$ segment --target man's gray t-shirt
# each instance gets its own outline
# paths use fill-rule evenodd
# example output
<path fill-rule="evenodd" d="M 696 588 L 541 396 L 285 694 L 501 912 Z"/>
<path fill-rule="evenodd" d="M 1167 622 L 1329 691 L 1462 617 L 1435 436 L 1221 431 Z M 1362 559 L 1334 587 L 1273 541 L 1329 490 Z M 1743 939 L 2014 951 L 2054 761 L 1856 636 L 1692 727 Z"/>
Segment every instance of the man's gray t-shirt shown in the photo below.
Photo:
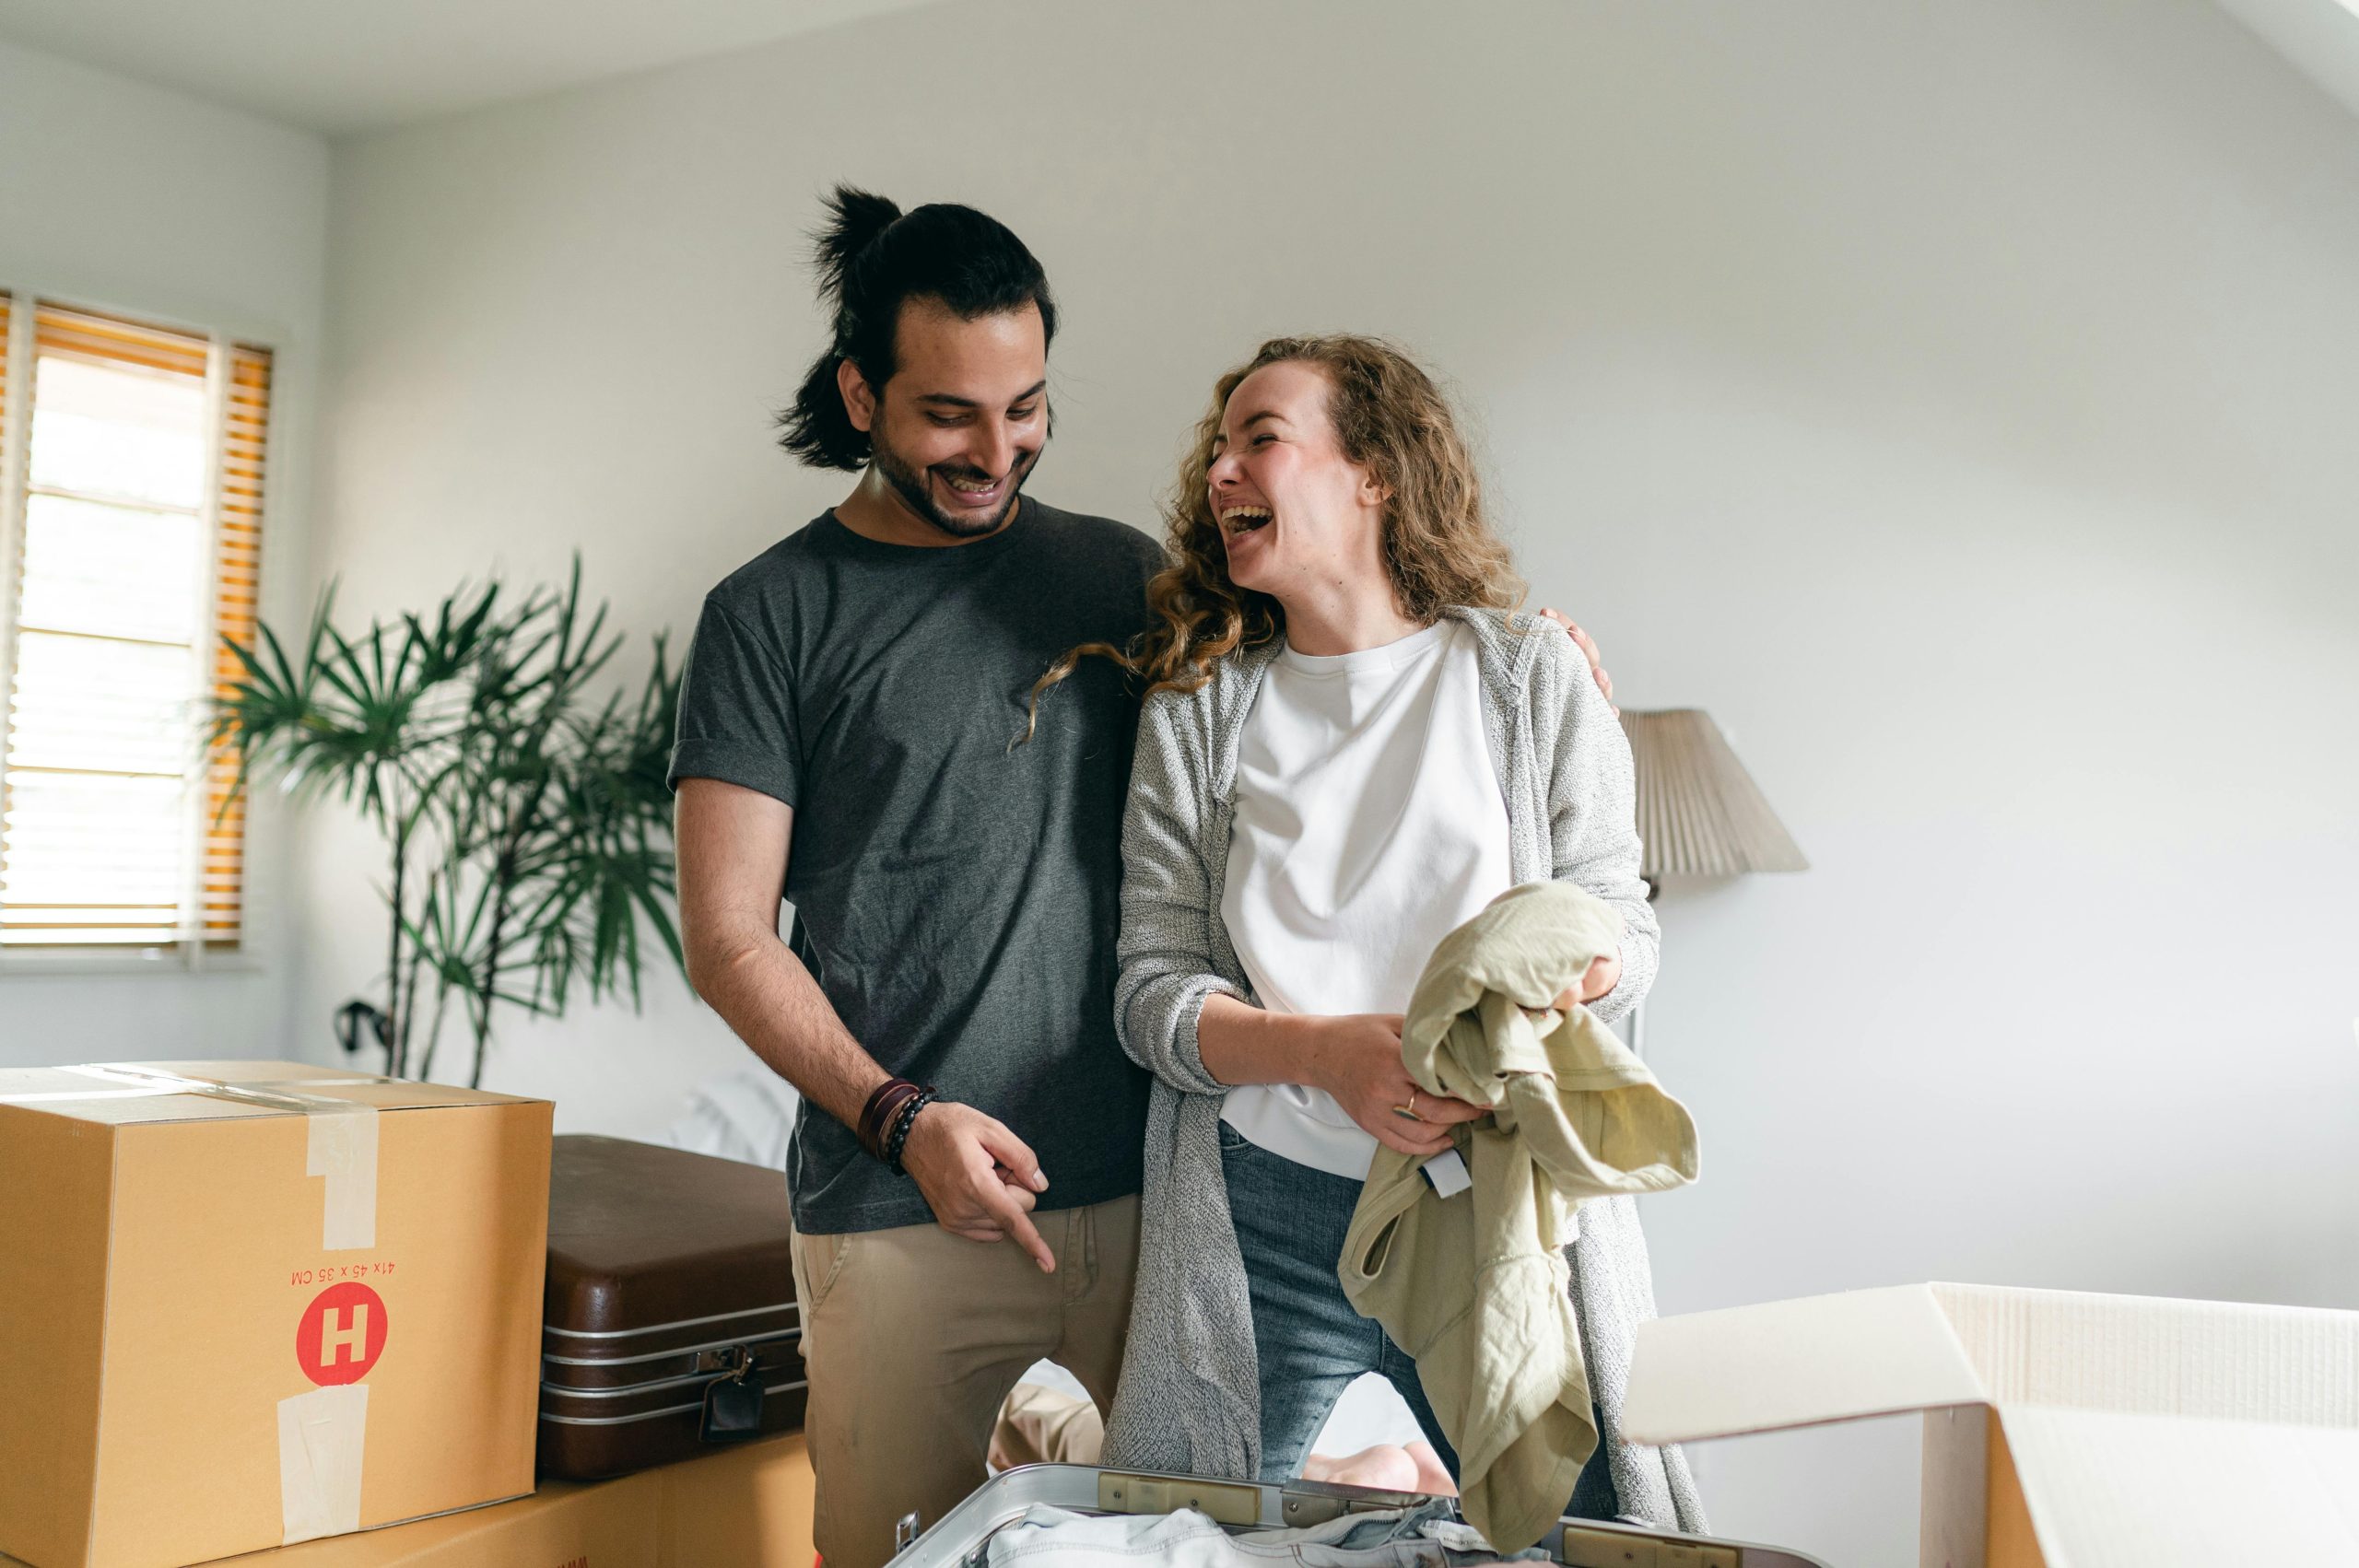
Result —
<path fill-rule="evenodd" d="M 1025 497 L 1008 527 L 976 543 L 933 548 L 881 544 L 824 514 L 727 578 L 708 596 L 687 659 L 671 778 L 713 778 L 769 794 L 795 808 L 786 887 L 821 987 L 851 1035 L 889 1072 L 926 1083 L 1003 1121 L 1037 1153 L 1051 1184 L 1041 1209 L 1078 1207 L 1140 1191 L 1148 1079 L 1121 1050 L 1113 1013 L 1121 825 L 1140 705 L 1120 669 L 1093 657 L 1042 698 L 1036 738 L 1020 745 L 1030 688 L 1056 658 L 1086 641 L 1127 642 L 1144 625 L 1144 583 L 1161 563 L 1155 542 L 1119 522 L 1062 512 Z M 795 1225 L 809 1235 L 932 1223 L 917 1185 L 863 1153 L 851 1129 L 806 1103 L 799 1113 L 788 1164 Z"/>

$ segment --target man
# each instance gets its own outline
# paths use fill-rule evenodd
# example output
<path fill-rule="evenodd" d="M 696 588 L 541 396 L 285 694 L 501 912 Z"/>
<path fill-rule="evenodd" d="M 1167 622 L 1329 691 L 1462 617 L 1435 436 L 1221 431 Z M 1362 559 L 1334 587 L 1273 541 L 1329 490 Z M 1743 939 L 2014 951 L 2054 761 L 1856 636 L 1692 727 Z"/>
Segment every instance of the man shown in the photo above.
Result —
<path fill-rule="evenodd" d="M 708 599 L 689 656 L 675 763 L 682 907 L 693 984 L 751 1047 L 804 1094 L 788 1165 L 811 1395 L 806 1427 L 817 1482 L 816 1544 L 831 1568 L 865 1568 L 890 1556 L 895 1521 L 912 1510 L 929 1524 L 984 1479 L 986 1446 L 1000 1401 L 1035 1360 L 1054 1359 L 1109 1404 L 1131 1306 L 1147 1082 L 1117 1043 L 1112 1004 L 1121 823 L 1137 706 L 1113 666 L 1093 659 L 1044 700 L 1036 738 L 1019 747 L 1031 685 L 1060 654 L 1088 640 L 1126 641 L 1140 629 L 1158 546 L 1121 523 L 1063 513 L 1020 495 L 1049 433 L 1045 358 L 1056 315 L 1042 269 L 1014 234 L 979 212 L 940 205 L 910 212 L 848 189 L 838 193 L 819 258 L 837 331 L 786 419 L 786 445 L 807 462 L 862 473 L 846 500 L 725 579 Z M 896 1077 L 941 1092 L 864 1143 L 854 1129 Z M 795 903 L 810 968 L 776 935 L 780 895 Z"/>
<path fill-rule="evenodd" d="M 860 473 L 847 499 L 726 579 L 707 599 L 687 661 L 675 762 L 681 903 L 692 983 L 757 1054 L 803 1092 L 788 1170 L 804 1323 L 817 1548 L 831 1568 L 868 1568 L 890 1556 L 895 1521 L 913 1511 L 929 1525 L 980 1482 L 999 1404 L 1035 1360 L 1055 1360 L 1109 1406 L 1132 1302 L 1147 1083 L 1117 1042 L 1112 1003 L 1121 816 L 1138 702 L 1110 661 L 1089 659 L 1044 699 L 1035 737 L 1020 747 L 1033 682 L 1067 649 L 1136 634 L 1160 547 L 1121 523 L 1059 511 L 1021 494 L 1049 435 L 1045 359 L 1057 318 L 1043 270 L 1014 233 L 972 208 L 935 204 L 904 214 L 885 199 L 839 187 L 818 251 L 823 290 L 835 308 L 834 335 L 784 419 L 783 444 L 808 463 Z M 797 906 L 801 956 L 776 931 L 781 895 Z"/>

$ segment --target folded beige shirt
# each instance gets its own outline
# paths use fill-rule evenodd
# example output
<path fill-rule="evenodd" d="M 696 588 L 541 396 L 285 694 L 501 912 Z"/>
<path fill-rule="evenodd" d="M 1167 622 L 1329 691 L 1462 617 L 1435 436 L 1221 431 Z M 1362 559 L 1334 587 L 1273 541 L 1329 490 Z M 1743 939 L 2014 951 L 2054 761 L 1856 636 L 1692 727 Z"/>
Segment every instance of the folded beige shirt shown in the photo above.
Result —
<path fill-rule="evenodd" d="M 1003 1402 L 988 1447 L 987 1463 L 995 1471 L 1038 1463 L 1098 1465 L 1103 1447 L 1103 1418 L 1093 1401 L 1028 1382 L 1019 1382 Z"/>
<path fill-rule="evenodd" d="M 1532 1545 L 1556 1522 L 1598 1438 L 1564 1247 L 1574 1239 L 1577 1205 L 1590 1198 L 1662 1191 L 1695 1180 L 1698 1155 L 1693 1118 L 1626 1047 L 1583 1007 L 1559 1013 L 1550 1004 L 1620 943 L 1621 917 L 1608 905 L 1568 883 L 1534 883 L 1512 889 L 1443 940 L 1425 969 L 1404 1018 L 1403 1063 L 1425 1092 L 1496 1106 L 1494 1113 L 1453 1131 L 1473 1188 L 1443 1199 L 1420 1173 L 1425 1159 L 1379 1149 L 1348 1233 L 1339 1274 L 1349 1300 L 1415 1360 L 1424 1392 L 1459 1454 L 1462 1511 L 1496 1547 L 1510 1553 Z"/>

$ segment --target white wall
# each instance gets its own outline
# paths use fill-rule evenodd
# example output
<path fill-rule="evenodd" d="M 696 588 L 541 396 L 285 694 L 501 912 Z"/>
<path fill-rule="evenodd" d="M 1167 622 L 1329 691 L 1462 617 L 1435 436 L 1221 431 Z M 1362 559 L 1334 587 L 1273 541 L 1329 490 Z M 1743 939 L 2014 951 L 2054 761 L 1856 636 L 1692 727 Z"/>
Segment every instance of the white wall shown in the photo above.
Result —
<path fill-rule="evenodd" d="M 311 479 L 307 465 L 322 319 L 329 153 L 322 137 L 0 41 L 0 288 L 235 334 L 275 346 L 274 421 L 265 482 L 264 608 L 283 621 L 307 601 L 303 534 Z M 248 1057 L 276 1055 L 298 930 L 286 902 L 288 827 L 267 803 L 255 813 L 247 895 L 253 913 L 245 955 L 228 968 L 193 977 L 162 964 L 132 974 L 110 965 L 101 975 L 0 973 L 0 1066 L 133 1058 Z"/>
<path fill-rule="evenodd" d="M 769 450 L 768 418 L 821 339 L 801 260 L 819 187 L 850 177 L 904 200 L 966 199 L 1007 219 L 1050 264 L 1070 322 L 1054 356 L 1060 428 L 1039 493 L 1142 522 L 1214 375 L 1269 332 L 1347 327 L 1397 333 L 1454 376 L 1485 431 L 1499 500 L 1538 593 L 1596 628 L 1631 704 L 1705 706 L 1721 720 L 1814 863 L 1809 874 L 1667 892 L 1652 1058 L 1703 1126 L 1707 1179 L 1649 1207 L 1661 1301 L 1672 1311 L 1925 1277 L 2344 1305 L 2358 1299 L 2359 837 L 2359 124 L 2209 6 L 2066 0 L 1417 6 L 974 0 L 340 146 L 334 166 L 332 467 L 317 556 L 358 610 L 425 602 L 465 572 L 555 576 L 576 546 L 627 626 L 687 628 L 704 588 L 839 493 Z M 1839 1564 L 1906 1562 L 1914 1530 L 1915 1430 L 1907 1424 L 1714 1445 L 1696 1456 L 1721 1528 L 1816 1549 Z M 639 1132 L 668 1121 L 684 1083 L 739 1058 L 718 1023 L 664 985 L 644 1021 L 607 1012 L 511 1038 L 492 1081 L 561 1094 L 560 1123 Z M 302 1030 L 374 968 L 375 917 L 354 866 L 318 866 L 309 882 L 314 958 L 295 1016 Z"/>

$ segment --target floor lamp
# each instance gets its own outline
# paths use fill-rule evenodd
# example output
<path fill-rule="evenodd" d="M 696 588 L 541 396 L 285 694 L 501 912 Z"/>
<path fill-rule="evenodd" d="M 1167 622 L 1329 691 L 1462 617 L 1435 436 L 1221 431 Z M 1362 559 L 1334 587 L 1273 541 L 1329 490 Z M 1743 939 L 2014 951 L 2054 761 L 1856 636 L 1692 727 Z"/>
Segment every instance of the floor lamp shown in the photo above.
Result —
<path fill-rule="evenodd" d="M 1701 709 L 1624 710 L 1619 719 L 1632 749 L 1637 776 L 1637 824 L 1643 846 L 1641 871 L 1651 904 L 1663 876 L 1728 877 L 1755 872 L 1804 871 L 1809 864 L 1710 717 Z M 1643 1006 L 1631 1009 L 1628 1041 L 1633 1052 L 1643 1053 Z"/>

